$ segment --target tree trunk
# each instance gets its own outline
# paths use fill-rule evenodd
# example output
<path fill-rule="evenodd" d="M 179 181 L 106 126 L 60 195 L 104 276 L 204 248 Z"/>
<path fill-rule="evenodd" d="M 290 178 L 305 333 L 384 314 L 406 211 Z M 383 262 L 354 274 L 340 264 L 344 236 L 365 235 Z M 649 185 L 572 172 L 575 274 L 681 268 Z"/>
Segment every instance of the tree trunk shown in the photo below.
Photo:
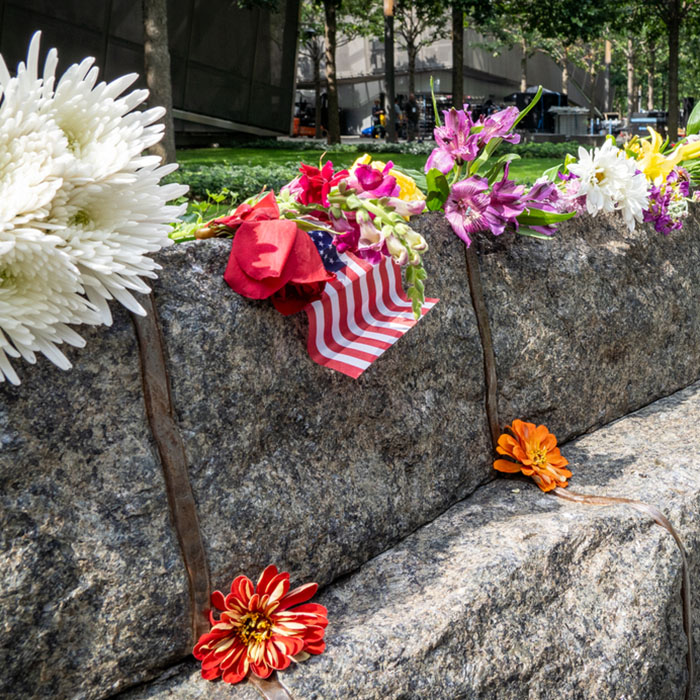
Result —
<path fill-rule="evenodd" d="M 328 100 L 328 144 L 336 144 L 340 143 L 339 106 L 336 73 L 336 48 L 337 44 L 336 35 L 337 22 L 336 17 L 336 5 L 335 0 L 324 0 L 325 30 L 326 75 L 328 88 L 327 94 Z"/>
<path fill-rule="evenodd" d="M 568 58 L 568 51 L 569 50 L 565 49 L 563 55 L 562 66 L 561 87 L 561 91 L 563 95 L 568 95 L 569 81 Z"/>
<path fill-rule="evenodd" d="M 452 6 L 452 82 L 453 104 L 457 109 L 462 109 L 464 102 L 464 89 L 463 85 L 464 67 L 464 12 L 458 4 Z"/>
<path fill-rule="evenodd" d="M 626 57 L 627 59 L 627 112 L 626 116 L 627 120 L 627 125 L 628 131 L 631 127 L 632 114 L 634 110 L 635 82 L 634 59 L 634 43 L 632 37 L 628 37 Z"/>
<path fill-rule="evenodd" d="M 144 32 L 144 55 L 145 77 L 149 92 L 148 107 L 162 106 L 166 111 L 163 121 L 165 128 L 163 139 L 148 149 L 149 154 L 160 156 L 164 163 L 173 163 L 176 159 L 173 116 L 172 111 L 172 88 L 168 39 L 167 12 L 167 0 L 142 0 Z"/>
<path fill-rule="evenodd" d="M 320 69 L 321 57 L 320 52 L 313 55 L 313 68 L 315 97 L 315 111 L 314 115 L 315 131 L 315 138 L 318 139 L 322 138 L 321 117 L 321 82 Z"/>
<path fill-rule="evenodd" d="M 604 88 L 605 96 L 604 101 L 605 107 L 605 111 L 608 112 L 612 111 L 611 89 L 610 84 L 610 73 L 612 54 L 612 45 L 610 41 L 606 39 L 605 44 L 605 83 Z"/>
<path fill-rule="evenodd" d="M 656 54 L 655 47 L 652 43 L 649 50 L 647 74 L 647 110 L 652 111 L 654 108 L 654 89 L 655 67 L 655 58 Z"/>
<path fill-rule="evenodd" d="M 680 13 L 680 0 L 668 0 L 668 16 L 667 20 L 669 60 L 668 81 L 668 136 L 671 142 L 675 142 L 678 137 L 679 115 L 678 73 L 679 63 L 679 35 Z"/>
<path fill-rule="evenodd" d="M 394 59 L 394 19 L 393 14 L 384 16 L 385 69 L 386 99 L 386 125 L 387 141 L 393 143 L 397 143 L 395 101 L 395 82 Z"/>
<path fill-rule="evenodd" d="M 417 50 L 414 44 L 407 44 L 408 64 L 408 95 L 415 94 L 415 74 L 416 68 Z"/>
<path fill-rule="evenodd" d="M 520 92 L 525 92 L 527 89 L 527 70 L 528 50 L 527 43 L 524 37 L 521 40 L 521 51 L 520 76 L 521 74 L 520 83 Z"/>

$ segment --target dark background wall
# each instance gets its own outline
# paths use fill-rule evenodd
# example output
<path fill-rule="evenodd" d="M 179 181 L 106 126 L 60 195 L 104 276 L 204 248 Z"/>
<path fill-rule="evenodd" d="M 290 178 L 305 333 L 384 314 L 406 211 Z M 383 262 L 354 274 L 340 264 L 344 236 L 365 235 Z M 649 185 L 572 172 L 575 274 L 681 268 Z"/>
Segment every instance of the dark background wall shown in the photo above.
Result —
<path fill-rule="evenodd" d="M 230 0 L 169 0 L 168 4 L 174 105 L 179 141 L 190 131 L 190 139 L 198 132 L 226 133 L 232 131 L 259 133 L 266 131 L 288 134 L 293 104 L 299 0 L 280 0 L 276 13 L 258 9 L 243 10 L 233 7 Z M 0 51 L 11 71 L 25 58 L 29 40 L 34 31 L 42 29 L 42 61 L 48 49 L 54 46 L 59 50 L 59 72 L 88 55 L 96 57 L 101 79 L 110 80 L 126 73 L 136 72 L 143 76 L 143 33 L 141 0 L 0 0 Z M 137 85 L 146 87 L 142 76 Z"/>

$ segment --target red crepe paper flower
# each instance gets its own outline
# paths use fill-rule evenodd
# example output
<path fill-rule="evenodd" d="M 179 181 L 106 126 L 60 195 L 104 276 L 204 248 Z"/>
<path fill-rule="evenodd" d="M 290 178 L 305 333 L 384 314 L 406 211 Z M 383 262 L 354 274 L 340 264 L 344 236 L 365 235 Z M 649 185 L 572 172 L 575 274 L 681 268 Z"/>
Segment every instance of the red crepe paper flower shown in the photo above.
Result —
<path fill-rule="evenodd" d="M 244 576 L 236 577 L 231 586 L 231 593 L 225 596 L 219 591 L 213 591 L 211 598 L 212 605 L 222 611 L 218 620 L 210 613 L 211 631 L 201 636 L 193 651 L 194 656 L 202 662 L 202 677 L 208 681 L 221 677 L 224 682 L 235 684 L 244 679 L 250 671 L 260 678 L 268 678 L 273 671 L 287 668 L 294 657 L 303 653 L 320 654 L 325 650 L 324 634 L 327 623 L 327 610 L 324 606 L 307 602 L 315 593 L 318 587 L 316 583 L 305 584 L 289 592 L 289 573 L 279 573 L 274 565 L 270 565 L 263 572 L 255 588 L 251 580 Z"/>
<path fill-rule="evenodd" d="M 279 209 L 272 193 L 254 205 L 241 205 L 231 217 L 226 217 L 215 222 L 233 228 L 237 228 L 224 278 L 234 291 L 249 298 L 260 299 L 271 297 L 275 308 L 285 315 L 295 313 L 321 297 L 326 282 L 335 278 L 334 274 L 326 271 L 317 249 L 310 237 L 293 222 L 279 219 Z"/>
<path fill-rule="evenodd" d="M 325 207 L 329 207 L 328 194 L 331 188 L 350 175 L 347 170 L 342 170 L 337 173 L 333 174 L 333 165 L 331 161 L 327 161 L 321 169 L 305 164 L 300 164 L 300 170 L 302 174 L 298 181 L 298 187 L 302 188 L 298 196 L 298 201 L 302 204 L 306 206 L 313 204 L 320 203 Z"/>
<path fill-rule="evenodd" d="M 573 475 L 566 467 L 569 463 L 560 453 L 555 436 L 543 425 L 536 425 L 515 419 L 511 426 L 505 427 L 513 433 L 513 436 L 503 433 L 498 440 L 497 452 L 516 460 L 496 459 L 493 467 L 501 472 L 514 473 L 521 472 L 527 476 L 531 476 L 542 490 L 546 492 L 557 487 L 566 487 L 568 483 L 567 479 Z"/>

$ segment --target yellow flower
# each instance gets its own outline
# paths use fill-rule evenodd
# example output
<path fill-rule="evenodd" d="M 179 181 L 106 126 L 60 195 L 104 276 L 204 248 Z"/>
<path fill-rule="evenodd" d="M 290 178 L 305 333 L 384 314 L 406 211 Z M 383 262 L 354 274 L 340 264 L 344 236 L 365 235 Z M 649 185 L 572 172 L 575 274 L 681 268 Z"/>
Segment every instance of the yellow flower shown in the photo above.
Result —
<path fill-rule="evenodd" d="M 700 154 L 700 142 L 686 143 L 677 147 L 666 155 L 661 153 L 661 148 L 663 144 L 663 139 L 660 134 L 651 127 L 647 127 L 650 134 L 650 140 L 634 138 L 627 147 L 637 156 L 637 166 L 646 176 L 650 180 L 666 179 L 669 173 L 682 161 L 697 158 Z"/>
<path fill-rule="evenodd" d="M 388 173 L 395 178 L 400 190 L 399 199 L 406 201 L 423 201 L 426 199 L 425 195 L 417 186 L 414 180 L 408 176 L 395 169 L 391 169 Z M 351 168 L 351 173 L 358 165 L 371 165 L 374 169 L 382 170 L 387 166 L 384 162 L 372 159 L 371 154 L 364 154 L 356 159 Z"/>

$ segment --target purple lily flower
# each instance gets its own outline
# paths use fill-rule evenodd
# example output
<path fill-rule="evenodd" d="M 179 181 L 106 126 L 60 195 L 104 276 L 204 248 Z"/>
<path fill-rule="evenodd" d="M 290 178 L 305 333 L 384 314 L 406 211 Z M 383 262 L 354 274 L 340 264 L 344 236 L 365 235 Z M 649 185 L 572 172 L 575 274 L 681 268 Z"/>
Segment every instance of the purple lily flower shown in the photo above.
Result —
<path fill-rule="evenodd" d="M 469 134 L 474 123 L 469 111 L 452 109 L 443 112 L 444 126 L 434 128 L 434 137 L 438 147 L 433 150 L 426 163 L 425 168 L 426 174 L 431 168 L 436 168 L 444 174 L 450 172 L 456 163 L 460 165 L 475 158 L 479 149 L 479 136 Z"/>
<path fill-rule="evenodd" d="M 452 188 L 444 206 L 445 215 L 456 235 L 463 240 L 468 248 L 472 242 L 469 234 L 489 229 L 489 225 L 486 215 L 489 208 L 490 198 L 487 180 L 479 177 L 471 177 L 455 184 Z"/>
<path fill-rule="evenodd" d="M 519 143 L 521 138 L 519 134 L 513 133 L 509 133 L 513 126 L 519 114 L 519 110 L 515 107 L 509 107 L 485 118 L 483 122 L 483 129 L 478 133 L 480 145 L 484 145 L 494 138 L 500 138 L 507 142 L 514 144 Z"/>
<path fill-rule="evenodd" d="M 558 212 L 559 208 L 558 204 L 561 198 L 561 192 L 555 184 L 545 179 L 536 182 L 530 190 L 525 195 L 522 200 L 525 207 L 532 207 L 550 212 Z M 547 235 L 551 235 L 557 228 L 555 224 L 550 224 L 545 226 L 529 226 L 535 231 Z"/>
<path fill-rule="evenodd" d="M 523 197 L 526 188 L 508 179 L 510 163 L 507 163 L 504 170 L 503 178 L 492 186 L 490 205 L 485 216 L 494 235 L 499 235 L 503 233 L 506 225 L 513 224 L 518 228 L 517 217 L 527 207 Z"/>

